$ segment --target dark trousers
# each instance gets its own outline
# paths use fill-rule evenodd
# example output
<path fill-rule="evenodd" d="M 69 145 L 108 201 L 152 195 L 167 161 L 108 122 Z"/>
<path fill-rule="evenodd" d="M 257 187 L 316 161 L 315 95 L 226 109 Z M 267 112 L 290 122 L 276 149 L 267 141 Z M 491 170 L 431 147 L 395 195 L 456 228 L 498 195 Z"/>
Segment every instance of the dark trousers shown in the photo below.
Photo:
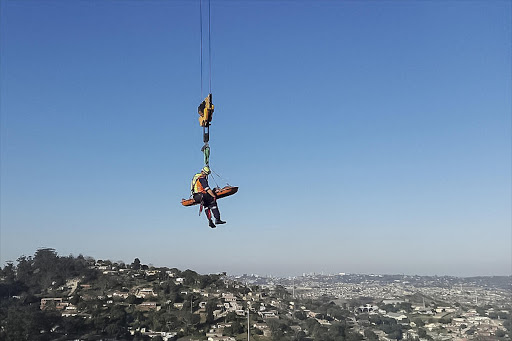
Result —
<path fill-rule="evenodd" d="M 217 206 L 216 200 L 209 194 L 207 193 L 195 193 L 193 196 L 195 202 L 202 204 L 205 209 L 206 217 L 207 215 L 208 220 L 211 220 L 211 212 L 215 218 L 215 219 L 220 220 L 220 212 Z"/>

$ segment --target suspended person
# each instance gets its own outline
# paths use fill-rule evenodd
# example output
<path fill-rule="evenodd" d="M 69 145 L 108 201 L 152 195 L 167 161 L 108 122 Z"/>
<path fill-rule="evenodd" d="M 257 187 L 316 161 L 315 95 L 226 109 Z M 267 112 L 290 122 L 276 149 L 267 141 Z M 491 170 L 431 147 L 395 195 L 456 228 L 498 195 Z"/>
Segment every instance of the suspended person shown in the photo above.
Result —
<path fill-rule="evenodd" d="M 191 185 L 191 189 L 193 196 L 194 201 L 201 204 L 205 209 L 206 216 L 209 222 L 209 227 L 214 228 L 217 226 L 214 224 L 225 224 L 226 222 L 221 220 L 219 210 L 217 204 L 216 196 L 212 189 L 209 187 L 208 180 L 208 176 L 211 172 L 210 168 L 206 166 L 202 168 L 201 172 L 194 175 Z M 215 223 L 213 222 L 212 217 L 212 212 L 215 219 Z"/>

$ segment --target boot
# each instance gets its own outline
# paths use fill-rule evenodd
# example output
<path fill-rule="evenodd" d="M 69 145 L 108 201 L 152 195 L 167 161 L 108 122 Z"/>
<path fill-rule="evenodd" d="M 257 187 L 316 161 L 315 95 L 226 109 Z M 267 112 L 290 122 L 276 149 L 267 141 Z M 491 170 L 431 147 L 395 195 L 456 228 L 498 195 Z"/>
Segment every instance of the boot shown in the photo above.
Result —
<path fill-rule="evenodd" d="M 216 226 L 212 220 L 209 220 L 209 226 L 212 228 L 216 228 Z"/>
<path fill-rule="evenodd" d="M 223 221 L 220 219 L 216 219 L 215 224 L 218 224 L 216 225 L 221 224 L 225 224 L 226 222 L 227 221 Z"/>

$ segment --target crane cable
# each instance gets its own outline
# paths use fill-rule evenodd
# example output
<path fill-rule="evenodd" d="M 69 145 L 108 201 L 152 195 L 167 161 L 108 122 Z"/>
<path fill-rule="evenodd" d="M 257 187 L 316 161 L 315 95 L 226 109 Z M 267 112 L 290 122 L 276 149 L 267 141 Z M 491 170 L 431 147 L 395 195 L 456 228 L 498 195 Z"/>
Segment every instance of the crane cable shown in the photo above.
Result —
<path fill-rule="evenodd" d="M 202 16 L 202 0 L 199 0 L 200 8 L 200 100 L 202 100 L 203 96 L 203 41 Z"/>
<path fill-rule="evenodd" d="M 204 0 L 199 0 L 200 8 L 200 73 L 200 99 L 202 99 L 204 95 L 203 92 L 203 39 L 203 20 L 202 1 Z M 208 0 L 208 57 L 209 79 L 209 93 L 211 97 L 212 85 L 211 45 L 211 11 L 210 0 Z M 203 126 L 203 140 L 204 144 L 201 150 L 204 155 L 204 160 L 205 166 L 209 166 L 210 147 L 208 143 L 209 141 L 209 123 L 207 123 L 206 126 Z"/>
<path fill-rule="evenodd" d="M 211 50 L 211 9 L 210 0 L 208 0 L 208 54 L 209 88 L 209 93 L 213 92 L 212 91 L 212 73 Z M 203 0 L 199 0 L 200 6 L 200 61 L 201 67 L 200 78 L 201 84 L 200 82 L 201 88 L 200 99 L 202 100 L 204 98 L 203 89 L 203 30 L 203 17 L 202 4 Z"/>
<path fill-rule="evenodd" d="M 209 57 L 209 93 L 212 93 L 212 74 L 211 49 L 211 11 L 210 0 L 208 0 L 208 37 Z"/>

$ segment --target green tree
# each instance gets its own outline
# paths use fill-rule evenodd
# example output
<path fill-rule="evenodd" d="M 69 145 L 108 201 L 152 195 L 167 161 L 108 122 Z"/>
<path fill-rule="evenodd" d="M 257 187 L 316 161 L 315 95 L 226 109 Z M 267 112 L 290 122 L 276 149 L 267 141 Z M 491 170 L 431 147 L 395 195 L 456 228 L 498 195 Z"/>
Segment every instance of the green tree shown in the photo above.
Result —
<path fill-rule="evenodd" d="M 231 322 L 231 326 L 224 329 L 226 335 L 231 336 L 235 336 L 244 332 L 244 326 L 242 326 L 238 320 L 234 320 L 236 321 Z"/>
<path fill-rule="evenodd" d="M 486 316 L 486 312 L 485 308 L 481 307 L 476 307 L 476 312 L 481 316 Z"/>
<path fill-rule="evenodd" d="M 184 271 L 183 270 L 182 276 L 184 279 L 184 284 L 189 286 L 195 284 L 199 276 L 195 271 L 188 269 Z"/>
<path fill-rule="evenodd" d="M 131 265 L 131 269 L 136 270 L 140 270 L 141 266 L 141 262 L 140 262 L 139 258 L 135 258 Z"/>
<path fill-rule="evenodd" d="M 425 324 L 422 319 L 418 318 L 416 319 L 413 320 L 413 321 L 416 325 L 418 327 L 423 327 Z"/>
<path fill-rule="evenodd" d="M 379 340 L 377 334 L 370 329 L 366 329 L 364 332 L 364 336 L 369 340 L 375 341 L 373 340 Z"/>
<path fill-rule="evenodd" d="M 1 277 L 5 277 L 4 278 L 7 283 L 11 283 L 15 281 L 15 268 L 13 262 L 8 261 L 6 265 L 2 270 L 1 273 Z"/>
<path fill-rule="evenodd" d="M 496 329 L 495 335 L 496 337 L 501 338 L 506 336 L 506 332 L 500 329 L 498 329 L 497 331 Z"/>
<path fill-rule="evenodd" d="M 126 298 L 126 303 L 131 304 L 139 304 L 143 302 L 143 299 L 141 298 L 137 298 L 135 295 L 131 294 Z"/>
<path fill-rule="evenodd" d="M 274 288 L 274 293 L 278 298 L 285 299 L 290 296 L 291 296 L 289 292 L 288 292 L 284 286 L 280 285 L 276 285 L 275 290 Z"/>
<path fill-rule="evenodd" d="M 343 324 L 338 322 L 332 323 L 328 330 L 329 335 L 334 339 L 339 337 L 344 338 L 345 338 L 346 334 L 345 331 L 346 325 Z"/>
<path fill-rule="evenodd" d="M 328 334 L 328 330 L 326 327 L 319 325 L 315 327 L 312 334 L 315 341 L 329 341 L 333 340 L 331 336 Z"/>
<path fill-rule="evenodd" d="M 306 321 L 306 325 L 307 329 L 311 335 L 314 329 L 320 326 L 320 323 L 315 319 L 309 318 Z"/>
<path fill-rule="evenodd" d="M 425 329 L 421 328 L 418 328 L 418 334 L 419 338 L 425 338 L 427 337 L 427 333 Z"/>
<path fill-rule="evenodd" d="M 6 318 L 2 324 L 4 330 L 3 330 L 6 340 L 42 340 L 44 337 L 43 333 L 49 333 L 51 328 L 60 323 L 61 319 L 60 314 L 49 311 L 42 311 L 36 306 L 11 306 L 8 310 Z"/>
<path fill-rule="evenodd" d="M 306 341 L 307 339 L 305 332 L 301 331 L 298 331 L 295 336 L 294 336 L 292 340 L 295 341 Z"/>
<path fill-rule="evenodd" d="M 381 318 L 380 315 L 374 314 L 370 315 L 369 314 L 369 319 L 370 323 L 377 325 L 381 325 L 383 323 Z"/>
<path fill-rule="evenodd" d="M 279 339 L 283 337 L 287 332 L 291 331 L 290 327 L 289 326 L 285 321 L 277 319 L 270 319 L 267 321 L 267 325 L 268 325 L 273 337 Z"/>
<path fill-rule="evenodd" d="M 296 311 L 294 314 L 294 316 L 295 318 L 300 320 L 302 321 L 306 319 L 307 318 L 306 314 L 302 311 Z"/>
<path fill-rule="evenodd" d="M 213 313 L 216 308 L 217 305 L 215 301 L 213 300 L 209 300 L 206 305 L 206 323 L 211 324 L 214 322 L 214 315 Z M 235 315 L 234 318 L 236 321 L 236 314 L 232 313 L 231 314 L 231 318 L 229 321 L 233 321 L 233 315 Z M 226 321 L 228 321 L 228 317 L 227 315 L 226 317 Z"/>
<path fill-rule="evenodd" d="M 394 330 L 390 333 L 388 335 L 389 338 L 395 340 L 402 340 L 403 338 L 403 334 L 401 329 L 398 329 Z"/>
<path fill-rule="evenodd" d="M 185 323 L 189 326 L 196 326 L 200 321 L 200 316 L 197 314 L 193 314 L 188 311 L 183 311 L 183 319 Z"/>
<path fill-rule="evenodd" d="M 70 301 L 70 303 L 76 306 L 80 301 L 80 295 L 79 295 L 75 293 L 71 298 Z"/>
<path fill-rule="evenodd" d="M 398 307 L 400 310 L 404 310 L 405 312 L 410 313 L 413 311 L 412 306 L 413 305 L 409 302 L 401 302 L 398 306 Z"/>
<path fill-rule="evenodd" d="M 512 331 L 512 324 L 510 320 L 506 320 L 503 322 L 503 326 L 510 334 Z"/>
<path fill-rule="evenodd" d="M 34 258 L 34 264 L 33 264 L 38 282 L 42 288 L 47 288 L 51 286 L 54 281 L 59 285 L 63 284 L 64 280 L 59 273 L 59 259 L 55 250 L 51 248 L 41 248 L 36 251 Z"/>
<path fill-rule="evenodd" d="M 359 341 L 364 339 L 363 335 L 359 334 L 361 333 L 350 332 L 346 334 L 345 340 L 348 341 Z"/>
<path fill-rule="evenodd" d="M 21 256 L 17 259 L 16 275 L 16 279 L 26 284 L 30 287 L 32 287 L 33 279 L 33 261 L 31 257 Z M 39 288 L 38 287 L 37 292 L 39 292 Z"/>

